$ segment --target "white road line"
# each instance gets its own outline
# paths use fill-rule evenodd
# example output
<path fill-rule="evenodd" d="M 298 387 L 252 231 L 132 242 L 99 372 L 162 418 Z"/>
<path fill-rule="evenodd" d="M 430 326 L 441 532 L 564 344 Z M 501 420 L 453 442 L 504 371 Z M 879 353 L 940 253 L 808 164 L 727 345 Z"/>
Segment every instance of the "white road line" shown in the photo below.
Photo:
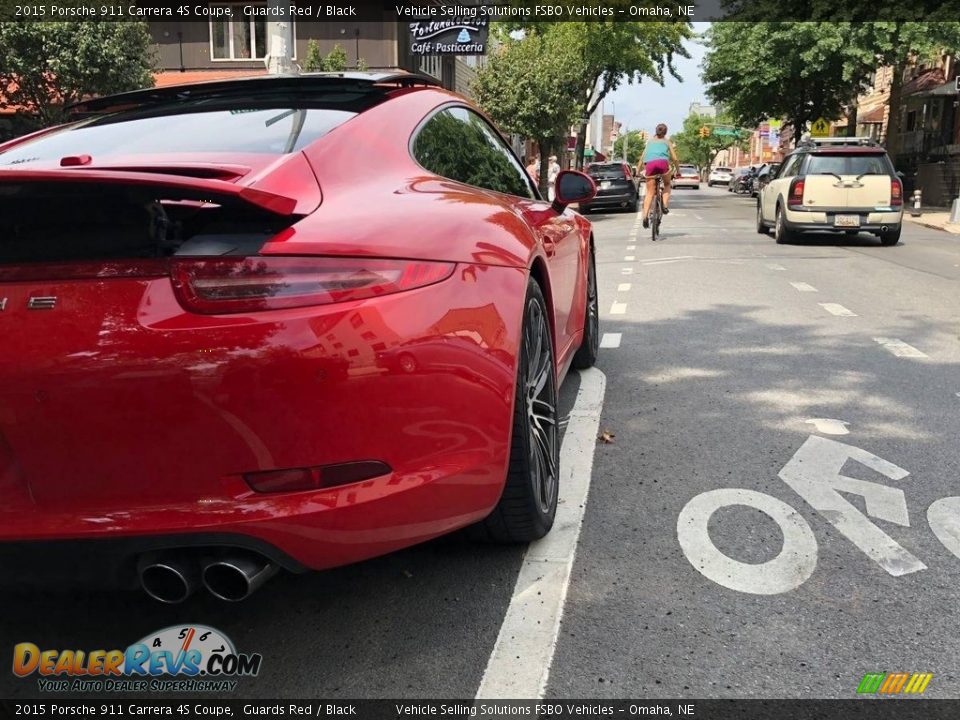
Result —
<path fill-rule="evenodd" d="M 629 275 L 633 274 L 633 268 L 622 268 L 620 272 L 624 275 Z"/>
<path fill-rule="evenodd" d="M 898 339 L 892 338 L 884 338 L 879 338 L 873 340 L 879 344 L 894 355 L 898 357 L 919 358 L 929 358 L 926 354 L 914 347 Z"/>
<path fill-rule="evenodd" d="M 696 214 L 693 215 L 693 216 L 696 220 L 701 221 L 704 219 L 700 216 Z"/>
<path fill-rule="evenodd" d="M 606 375 L 594 368 L 581 372 L 581 382 L 578 394 L 561 447 L 559 484 L 561 499 L 552 531 L 545 538 L 530 545 L 521 566 L 512 598 L 476 695 L 477 699 L 542 698 L 547 686 L 590 486 L 593 461 L 605 391 Z"/>
<path fill-rule="evenodd" d="M 630 262 L 635 261 L 635 256 L 629 255 L 624 257 L 624 261 Z"/>
<path fill-rule="evenodd" d="M 782 271 L 787 270 L 784 266 L 776 264 L 769 264 L 768 263 L 767 268 L 771 270 Z"/>
<path fill-rule="evenodd" d="M 857 317 L 856 313 L 855 313 L 841 305 L 836 303 L 819 303 L 826 311 L 836 316 L 851 317 Z"/>
<path fill-rule="evenodd" d="M 801 292 L 818 292 L 816 288 L 806 283 L 802 282 L 790 282 L 791 285 L 797 290 Z"/>
<path fill-rule="evenodd" d="M 632 251 L 636 249 L 636 245 L 629 245 L 625 247 L 627 251 Z"/>
<path fill-rule="evenodd" d="M 620 283 L 618 286 L 618 292 L 626 292 L 630 290 L 632 286 L 630 283 Z"/>
<path fill-rule="evenodd" d="M 610 313 L 612 315 L 621 315 L 626 313 L 627 303 L 613 302 L 611 306 Z"/>
<path fill-rule="evenodd" d="M 604 333 L 599 346 L 601 348 L 619 348 L 621 343 L 622 333 Z"/>

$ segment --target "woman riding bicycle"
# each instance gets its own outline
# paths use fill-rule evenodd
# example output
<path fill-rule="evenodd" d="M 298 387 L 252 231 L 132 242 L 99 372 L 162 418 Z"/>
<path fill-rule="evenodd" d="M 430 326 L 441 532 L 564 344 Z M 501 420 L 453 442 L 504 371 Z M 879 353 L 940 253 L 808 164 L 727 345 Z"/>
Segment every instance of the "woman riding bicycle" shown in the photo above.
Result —
<path fill-rule="evenodd" d="M 649 224 L 648 216 L 653 197 L 656 191 L 656 176 L 663 176 L 663 213 L 667 214 L 669 210 L 671 171 L 671 160 L 674 167 L 678 166 L 678 159 L 673 144 L 666 136 L 667 128 L 665 124 L 661 123 L 656 126 L 655 135 L 647 144 L 641 161 L 644 165 L 643 172 L 646 184 L 646 191 L 643 204 L 643 227 L 647 228 Z"/>

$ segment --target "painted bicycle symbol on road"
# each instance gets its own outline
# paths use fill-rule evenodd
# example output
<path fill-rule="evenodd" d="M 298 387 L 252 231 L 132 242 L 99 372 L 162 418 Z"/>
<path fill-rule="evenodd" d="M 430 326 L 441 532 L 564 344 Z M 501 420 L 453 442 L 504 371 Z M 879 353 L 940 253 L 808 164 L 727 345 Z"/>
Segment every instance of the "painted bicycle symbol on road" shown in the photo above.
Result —
<path fill-rule="evenodd" d="M 792 506 L 768 494 L 746 489 L 725 488 L 705 492 L 691 499 L 681 511 L 677 525 L 678 540 L 687 560 L 705 577 L 727 588 L 746 593 L 768 595 L 783 593 L 800 587 L 815 571 L 818 559 L 817 539 L 807 520 Z M 892 463 L 862 449 L 819 436 L 810 436 L 779 473 L 779 477 L 815 510 L 891 576 L 901 576 L 924 570 L 927 566 L 874 523 L 870 518 L 910 528 L 906 498 L 903 489 L 842 475 L 842 469 L 849 460 L 853 460 L 895 481 L 903 481 L 910 473 Z M 721 552 L 709 537 L 708 526 L 711 517 L 717 510 L 733 506 L 746 506 L 763 512 L 778 524 L 783 534 L 783 546 L 776 558 L 757 564 L 740 562 Z M 932 503 L 927 510 L 927 522 L 935 536 L 950 553 L 960 559 L 960 497 L 945 497 Z M 861 496 L 865 502 L 866 515 L 841 494 Z"/>

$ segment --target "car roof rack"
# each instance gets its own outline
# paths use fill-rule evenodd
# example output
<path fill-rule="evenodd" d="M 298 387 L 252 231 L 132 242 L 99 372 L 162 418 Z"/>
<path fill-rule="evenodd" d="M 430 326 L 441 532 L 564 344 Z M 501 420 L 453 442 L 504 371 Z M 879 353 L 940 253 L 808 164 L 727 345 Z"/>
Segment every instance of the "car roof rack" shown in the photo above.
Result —
<path fill-rule="evenodd" d="M 846 146 L 869 147 L 878 147 L 879 145 L 872 137 L 809 137 L 801 140 L 796 147 L 801 148 L 840 147 Z"/>
<path fill-rule="evenodd" d="M 81 101 L 67 106 L 72 113 L 99 113 L 200 100 L 230 99 L 257 94 L 267 95 L 291 92 L 298 94 L 345 91 L 372 93 L 382 93 L 392 89 L 421 86 L 428 87 L 441 87 L 441 82 L 426 74 L 391 71 L 387 72 L 333 72 L 280 75 L 263 75 L 138 90 Z"/>

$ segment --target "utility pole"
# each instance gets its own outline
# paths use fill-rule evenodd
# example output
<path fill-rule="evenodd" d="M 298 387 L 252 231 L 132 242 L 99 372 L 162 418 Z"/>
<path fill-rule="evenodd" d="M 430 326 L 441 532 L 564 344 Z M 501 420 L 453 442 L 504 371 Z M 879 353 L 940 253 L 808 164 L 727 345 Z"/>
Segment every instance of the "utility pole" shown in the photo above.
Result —
<path fill-rule="evenodd" d="M 294 72 L 294 68 L 291 58 L 291 46 L 295 40 L 291 37 L 292 19 L 291 8 L 293 4 L 292 0 L 268 0 L 268 20 L 267 25 L 268 53 L 265 64 L 270 74 L 290 74 Z"/>

